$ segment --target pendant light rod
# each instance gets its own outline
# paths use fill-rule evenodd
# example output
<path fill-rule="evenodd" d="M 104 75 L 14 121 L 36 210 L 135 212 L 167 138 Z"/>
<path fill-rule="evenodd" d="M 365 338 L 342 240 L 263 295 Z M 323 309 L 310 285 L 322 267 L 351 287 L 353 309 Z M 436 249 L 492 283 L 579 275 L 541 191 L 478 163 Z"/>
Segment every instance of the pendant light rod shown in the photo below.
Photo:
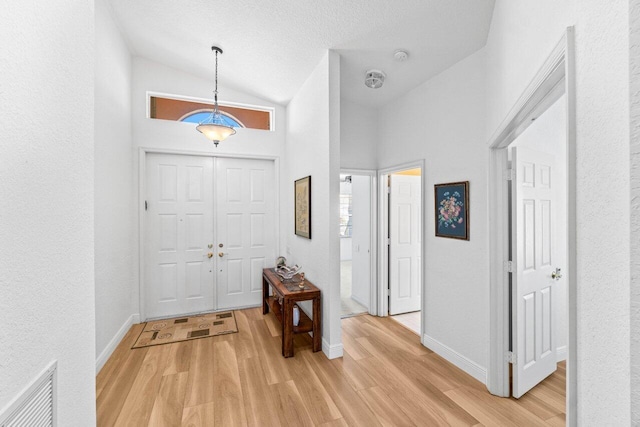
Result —
<path fill-rule="evenodd" d="M 218 54 L 223 54 L 223 50 L 219 47 L 215 45 L 211 47 L 212 51 L 215 52 L 215 79 L 214 102 L 214 106 L 215 112 L 218 112 Z"/>
<path fill-rule="evenodd" d="M 225 123 L 222 113 L 219 112 L 218 99 L 218 54 L 222 54 L 223 50 L 219 47 L 214 45 L 210 48 L 215 54 L 215 79 L 214 102 L 214 108 L 210 116 L 199 124 L 196 128 L 199 132 L 205 135 L 217 147 L 219 143 L 228 137 L 236 133 L 235 129 Z"/>

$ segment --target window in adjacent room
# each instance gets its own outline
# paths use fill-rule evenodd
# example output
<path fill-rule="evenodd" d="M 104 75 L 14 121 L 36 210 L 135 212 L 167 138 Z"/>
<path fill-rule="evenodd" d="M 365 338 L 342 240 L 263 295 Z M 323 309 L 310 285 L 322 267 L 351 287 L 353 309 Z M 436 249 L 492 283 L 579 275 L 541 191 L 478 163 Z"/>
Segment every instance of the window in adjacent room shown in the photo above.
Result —
<path fill-rule="evenodd" d="M 341 176 L 340 209 L 340 237 L 352 237 L 352 201 L 351 180 L 351 176 Z"/>

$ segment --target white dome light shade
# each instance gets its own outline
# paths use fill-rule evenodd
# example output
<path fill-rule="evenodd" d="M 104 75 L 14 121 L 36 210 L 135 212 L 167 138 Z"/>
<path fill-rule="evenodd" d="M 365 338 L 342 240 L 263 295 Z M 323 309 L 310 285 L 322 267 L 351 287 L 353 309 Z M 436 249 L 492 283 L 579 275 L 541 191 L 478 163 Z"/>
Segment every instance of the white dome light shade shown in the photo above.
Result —
<path fill-rule="evenodd" d="M 195 128 L 203 134 L 217 146 L 219 142 L 224 141 L 228 137 L 236 133 L 236 130 L 233 128 L 225 125 L 212 123 L 201 123 Z"/>

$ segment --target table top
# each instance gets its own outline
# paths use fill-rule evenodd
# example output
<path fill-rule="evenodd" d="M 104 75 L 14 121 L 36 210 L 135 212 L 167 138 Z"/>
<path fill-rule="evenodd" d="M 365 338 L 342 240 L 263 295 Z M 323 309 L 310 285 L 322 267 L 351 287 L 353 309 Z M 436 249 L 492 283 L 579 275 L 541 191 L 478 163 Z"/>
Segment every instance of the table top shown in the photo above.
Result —
<path fill-rule="evenodd" d="M 263 275 L 277 292 L 283 296 L 287 296 L 292 295 L 313 297 L 315 293 L 319 293 L 320 289 L 318 288 L 305 278 L 304 283 L 305 286 L 303 290 L 299 286 L 301 279 L 299 274 L 297 274 L 291 279 L 285 280 L 276 274 L 274 268 L 263 268 Z"/>

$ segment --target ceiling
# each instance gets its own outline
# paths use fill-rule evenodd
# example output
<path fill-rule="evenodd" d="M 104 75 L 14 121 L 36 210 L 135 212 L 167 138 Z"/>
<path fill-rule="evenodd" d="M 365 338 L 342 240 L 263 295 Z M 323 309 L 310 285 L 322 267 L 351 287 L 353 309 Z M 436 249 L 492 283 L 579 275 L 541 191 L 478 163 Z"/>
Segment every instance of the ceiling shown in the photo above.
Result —
<path fill-rule="evenodd" d="M 311 73 L 329 48 L 341 55 L 341 97 L 362 105 L 377 107 L 389 102 L 472 53 L 486 44 L 495 0 L 404 0 L 392 2 L 388 0 L 322 0 L 318 1 L 280 0 L 109 0 L 117 21 L 134 55 L 144 57 L 198 76 L 213 79 L 214 57 L 210 48 L 214 43 L 225 50 L 219 61 L 219 83 L 222 96 L 226 86 L 281 104 L 288 103 Z M 382 69 L 387 76 L 384 86 L 375 90 L 364 87 L 364 74 L 370 68 Z M 410 58 L 402 63 L 394 60 L 393 53 L 401 48 L 408 52 Z"/>

